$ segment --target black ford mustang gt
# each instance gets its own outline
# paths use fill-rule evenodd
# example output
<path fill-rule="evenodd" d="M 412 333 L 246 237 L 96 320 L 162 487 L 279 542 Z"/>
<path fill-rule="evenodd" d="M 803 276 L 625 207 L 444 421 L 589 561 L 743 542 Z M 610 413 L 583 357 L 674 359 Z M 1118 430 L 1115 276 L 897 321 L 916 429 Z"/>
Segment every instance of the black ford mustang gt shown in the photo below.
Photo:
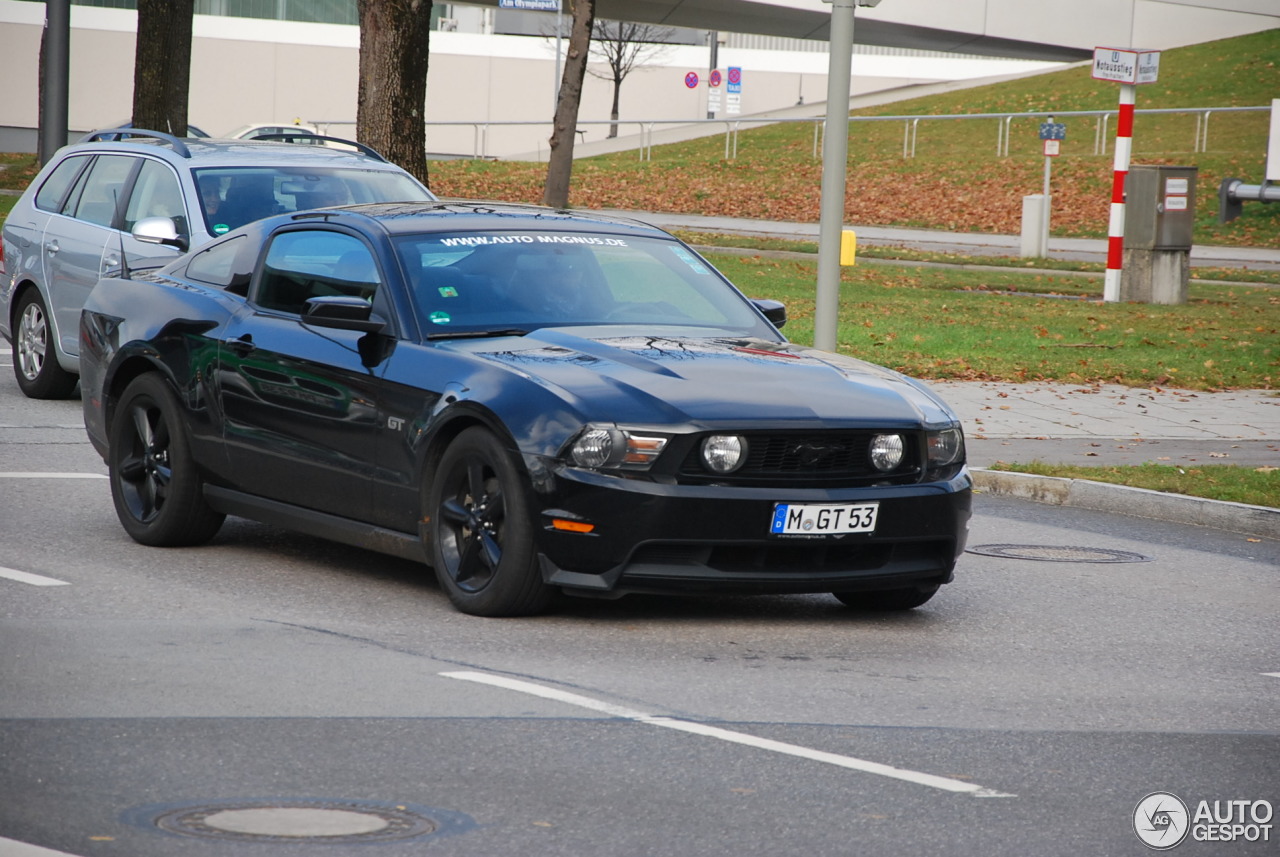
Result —
<path fill-rule="evenodd" d="M 226 515 L 236 515 L 429 563 L 457 609 L 478 615 L 520 615 L 542 610 L 556 591 L 610 597 L 630 592 L 830 592 L 848 605 L 910 610 L 948 581 L 965 540 L 972 496 L 959 420 L 927 387 L 885 368 L 789 343 L 779 332 L 786 310 L 774 302 L 748 300 L 692 249 L 661 230 L 632 221 L 515 205 L 447 202 L 356 206 L 277 216 L 248 225 L 156 271 L 104 279 L 94 288 L 82 315 L 81 371 L 87 431 L 107 463 L 118 517 L 131 538 L 148 545 L 193 545 L 212 538 Z M 155 244 L 170 241 L 171 223 L 140 221 L 135 237 Z"/>

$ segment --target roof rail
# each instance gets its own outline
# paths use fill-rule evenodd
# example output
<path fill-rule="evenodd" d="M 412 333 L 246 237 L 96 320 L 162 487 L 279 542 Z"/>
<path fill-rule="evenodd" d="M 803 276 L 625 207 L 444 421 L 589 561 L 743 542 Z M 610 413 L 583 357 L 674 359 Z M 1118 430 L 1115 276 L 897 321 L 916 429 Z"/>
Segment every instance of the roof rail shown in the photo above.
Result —
<path fill-rule="evenodd" d="M 120 141 L 130 137 L 153 138 L 169 144 L 180 157 L 187 158 L 191 157 L 189 149 L 179 138 L 163 132 L 136 128 L 115 128 L 113 129 L 103 129 L 91 132 L 77 142 L 82 143 L 105 141 Z"/>
<path fill-rule="evenodd" d="M 296 132 L 292 133 L 282 133 L 260 134 L 245 139 L 251 141 L 281 140 L 286 141 L 300 140 L 309 143 L 320 141 L 334 142 L 354 147 L 362 153 L 378 161 L 386 163 L 386 159 L 373 148 L 365 144 L 339 137 L 315 134 L 308 132 Z"/>

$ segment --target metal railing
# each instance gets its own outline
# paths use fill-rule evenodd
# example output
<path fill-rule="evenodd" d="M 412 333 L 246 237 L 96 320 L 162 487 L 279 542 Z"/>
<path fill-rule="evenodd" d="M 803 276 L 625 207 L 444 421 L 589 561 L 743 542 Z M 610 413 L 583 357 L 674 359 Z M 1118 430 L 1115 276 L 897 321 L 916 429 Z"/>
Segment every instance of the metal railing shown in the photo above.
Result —
<path fill-rule="evenodd" d="M 825 132 L 825 117 L 736 117 L 726 119 L 579 120 L 578 126 L 634 126 L 638 129 L 636 150 L 640 161 L 652 161 L 656 129 L 660 126 L 696 127 L 702 125 L 724 126 L 724 158 L 729 161 L 737 158 L 739 136 L 743 127 L 785 124 L 813 124 L 812 156 L 815 160 L 820 157 L 822 137 Z M 920 122 L 995 120 L 997 125 L 996 156 L 1009 157 L 1012 124 L 1015 119 L 1045 118 L 1049 111 L 1004 113 L 870 116 L 850 116 L 850 125 L 879 122 L 903 122 L 902 158 L 915 158 Z M 1182 114 L 1195 116 L 1193 152 L 1208 152 L 1210 117 L 1217 113 L 1268 112 L 1271 106 L 1237 107 L 1156 108 L 1135 110 L 1137 115 L 1161 115 Z M 553 127 L 548 120 L 475 121 L 427 121 L 427 128 L 472 127 L 472 158 L 488 158 L 490 129 L 523 126 Z M 1073 117 L 1095 117 L 1093 155 L 1107 154 L 1107 128 L 1117 110 L 1094 110 L 1090 111 L 1055 111 L 1051 114 L 1058 119 Z M 324 130 L 331 125 L 355 125 L 351 120 L 310 120 Z"/>

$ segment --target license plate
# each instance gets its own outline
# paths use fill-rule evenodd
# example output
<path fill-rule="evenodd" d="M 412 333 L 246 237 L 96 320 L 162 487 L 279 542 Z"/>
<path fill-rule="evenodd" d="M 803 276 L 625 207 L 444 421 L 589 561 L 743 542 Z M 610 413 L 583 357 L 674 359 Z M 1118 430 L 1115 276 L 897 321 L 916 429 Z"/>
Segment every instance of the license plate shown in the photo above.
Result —
<path fill-rule="evenodd" d="M 878 503 L 848 504 L 790 504 L 780 503 L 776 505 L 769 533 L 780 535 L 831 535 L 874 532 L 878 510 Z"/>

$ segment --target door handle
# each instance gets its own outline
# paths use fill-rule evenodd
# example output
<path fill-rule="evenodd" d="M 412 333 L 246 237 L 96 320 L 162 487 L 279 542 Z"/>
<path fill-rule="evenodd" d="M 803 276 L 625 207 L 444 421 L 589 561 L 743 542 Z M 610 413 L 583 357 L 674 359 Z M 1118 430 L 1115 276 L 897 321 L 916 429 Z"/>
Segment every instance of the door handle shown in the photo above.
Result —
<path fill-rule="evenodd" d="M 246 355 L 257 349 L 253 342 L 251 335 L 247 333 L 237 338 L 224 339 L 223 344 L 233 352 L 240 356 Z"/>
<path fill-rule="evenodd" d="M 55 255 L 60 251 L 60 246 L 56 238 L 47 242 L 46 242 L 44 246 L 45 251 L 50 255 Z"/>

